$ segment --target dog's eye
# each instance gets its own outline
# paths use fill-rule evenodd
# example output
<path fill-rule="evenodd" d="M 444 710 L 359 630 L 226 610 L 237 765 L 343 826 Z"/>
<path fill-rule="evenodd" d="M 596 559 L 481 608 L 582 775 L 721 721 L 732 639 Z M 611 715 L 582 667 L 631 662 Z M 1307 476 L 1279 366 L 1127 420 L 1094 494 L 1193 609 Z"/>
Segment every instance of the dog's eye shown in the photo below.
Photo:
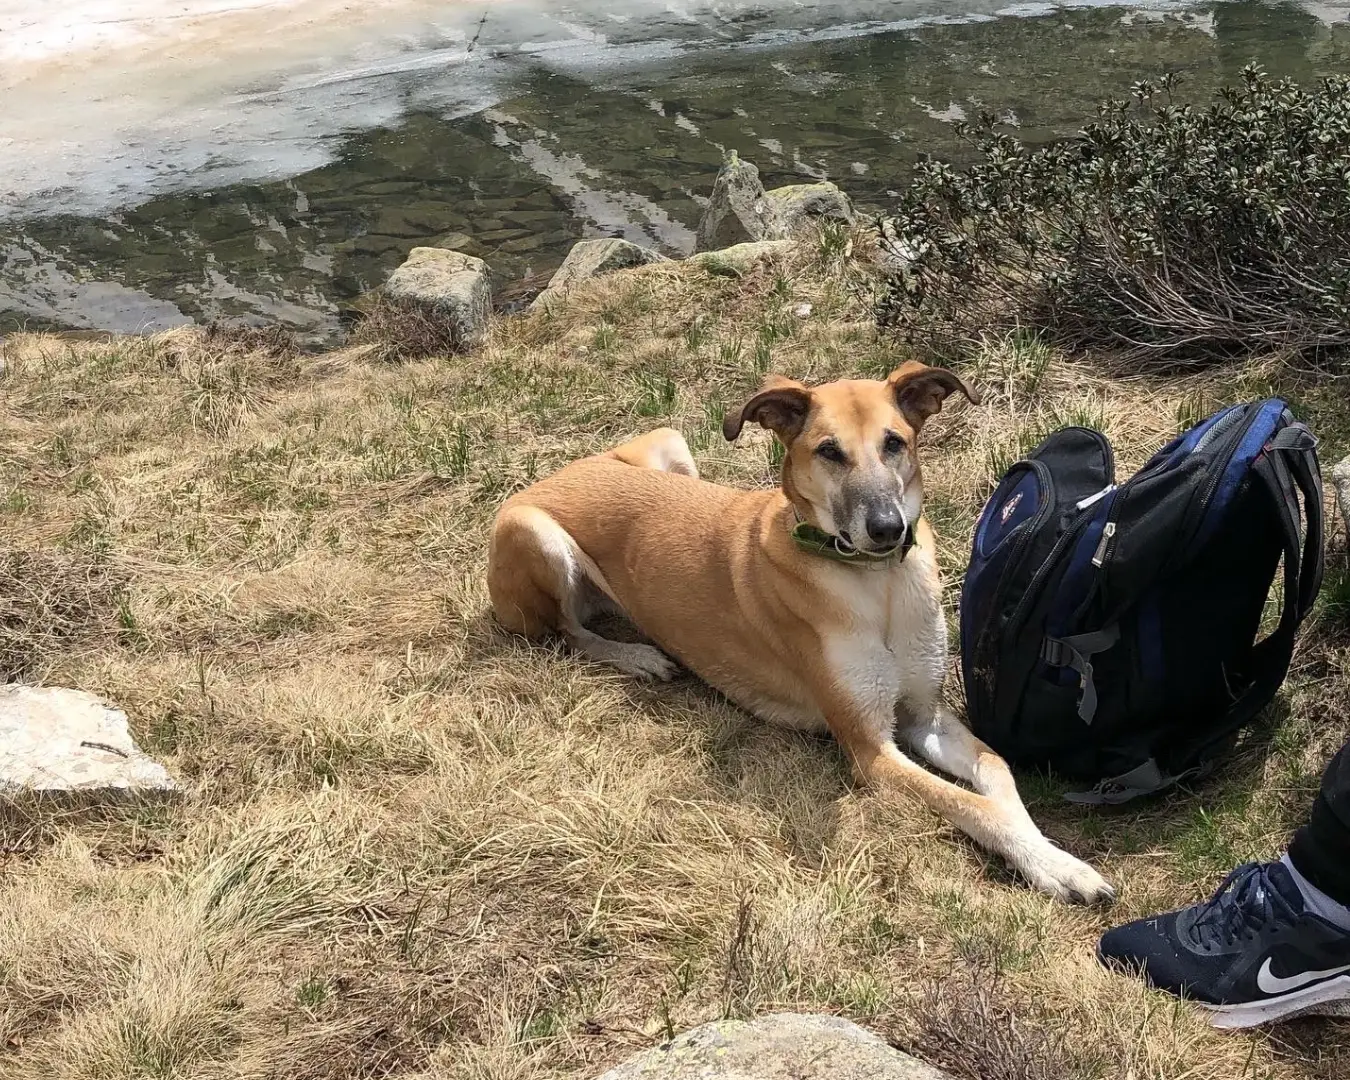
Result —
<path fill-rule="evenodd" d="M 826 460 L 836 464 L 847 464 L 847 457 L 839 444 L 833 440 L 826 440 L 817 446 L 815 453 Z"/>
<path fill-rule="evenodd" d="M 891 455 L 899 453 L 905 447 L 905 442 L 903 438 L 894 432 L 887 432 L 883 440 L 882 448 L 886 454 Z"/>

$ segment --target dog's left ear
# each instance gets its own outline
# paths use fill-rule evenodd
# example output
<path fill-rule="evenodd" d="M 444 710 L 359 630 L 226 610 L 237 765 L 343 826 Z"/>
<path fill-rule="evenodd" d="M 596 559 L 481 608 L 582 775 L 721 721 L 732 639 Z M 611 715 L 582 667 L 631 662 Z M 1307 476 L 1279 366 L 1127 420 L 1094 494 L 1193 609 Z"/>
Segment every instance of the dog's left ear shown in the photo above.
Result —
<path fill-rule="evenodd" d="M 887 380 L 899 409 L 916 432 L 921 428 L 925 420 L 940 411 L 945 400 L 951 393 L 959 391 L 973 404 L 979 404 L 979 396 L 966 382 L 949 370 L 929 366 L 917 361 L 908 361 L 890 374 Z"/>

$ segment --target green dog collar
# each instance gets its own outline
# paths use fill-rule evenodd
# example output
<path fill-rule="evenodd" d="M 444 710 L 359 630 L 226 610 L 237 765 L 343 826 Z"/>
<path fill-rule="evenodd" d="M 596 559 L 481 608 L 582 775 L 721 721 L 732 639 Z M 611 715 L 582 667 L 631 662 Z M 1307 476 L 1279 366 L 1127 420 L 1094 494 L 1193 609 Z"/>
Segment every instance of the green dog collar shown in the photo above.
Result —
<path fill-rule="evenodd" d="M 843 539 L 806 522 L 799 521 L 790 532 L 796 546 L 806 552 L 836 561 L 858 565 L 872 565 L 887 562 L 897 557 L 902 560 L 914 544 L 913 531 L 907 529 L 904 541 L 888 552 L 877 554 L 862 551 Z"/>

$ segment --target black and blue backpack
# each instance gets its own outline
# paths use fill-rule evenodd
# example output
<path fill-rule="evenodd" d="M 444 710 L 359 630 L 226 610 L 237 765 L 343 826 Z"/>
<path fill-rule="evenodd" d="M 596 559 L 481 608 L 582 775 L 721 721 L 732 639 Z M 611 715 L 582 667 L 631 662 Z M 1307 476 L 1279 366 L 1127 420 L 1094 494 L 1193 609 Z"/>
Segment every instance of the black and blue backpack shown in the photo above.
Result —
<path fill-rule="evenodd" d="M 1279 398 L 1226 408 L 1168 443 L 1126 483 L 1115 484 L 1113 451 L 1103 433 L 1082 427 L 1059 429 L 1007 472 L 980 515 L 961 598 L 962 665 L 969 720 L 974 733 L 1013 763 L 1088 782 L 1091 788 L 1065 797 L 1081 803 L 1119 803 L 1199 776 L 1272 699 L 1288 671 L 1297 633 L 1319 590 L 1323 569 L 1322 487 L 1314 437 Z M 1272 601 L 1272 583 L 1283 558 L 1283 595 Z"/>

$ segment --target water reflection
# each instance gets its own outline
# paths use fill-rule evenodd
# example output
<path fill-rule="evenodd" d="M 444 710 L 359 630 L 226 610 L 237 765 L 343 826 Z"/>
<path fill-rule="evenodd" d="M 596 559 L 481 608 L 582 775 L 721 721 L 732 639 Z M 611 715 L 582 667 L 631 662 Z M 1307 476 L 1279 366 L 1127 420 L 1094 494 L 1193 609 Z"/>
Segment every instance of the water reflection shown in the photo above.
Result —
<path fill-rule="evenodd" d="M 761 41 L 752 49 L 719 49 L 606 69 L 605 75 L 560 73 L 556 64 L 522 66 L 506 99 L 469 117 L 426 108 L 391 126 L 349 136 L 332 162 L 287 180 L 163 196 L 109 218 L 49 217 L 0 227 L 0 314 L 0 328 L 25 320 L 136 330 L 226 314 L 275 318 L 321 336 L 335 330 L 340 302 L 378 283 L 417 243 L 450 245 L 487 259 L 500 283 L 550 269 L 574 239 L 586 235 L 621 235 L 677 253 L 689 251 L 702 201 L 726 147 L 756 161 L 771 186 L 820 175 L 836 180 L 865 205 L 884 205 L 920 151 L 959 154 L 950 121 L 979 107 L 992 108 L 1037 140 L 1070 134 L 1092 113 L 1095 102 L 1163 69 L 1186 71 L 1185 93 L 1203 100 L 1254 57 L 1276 73 L 1302 76 L 1350 70 L 1341 10 L 1246 2 L 1169 11 L 1095 7 L 833 38 L 818 31 L 807 40 Z"/>

